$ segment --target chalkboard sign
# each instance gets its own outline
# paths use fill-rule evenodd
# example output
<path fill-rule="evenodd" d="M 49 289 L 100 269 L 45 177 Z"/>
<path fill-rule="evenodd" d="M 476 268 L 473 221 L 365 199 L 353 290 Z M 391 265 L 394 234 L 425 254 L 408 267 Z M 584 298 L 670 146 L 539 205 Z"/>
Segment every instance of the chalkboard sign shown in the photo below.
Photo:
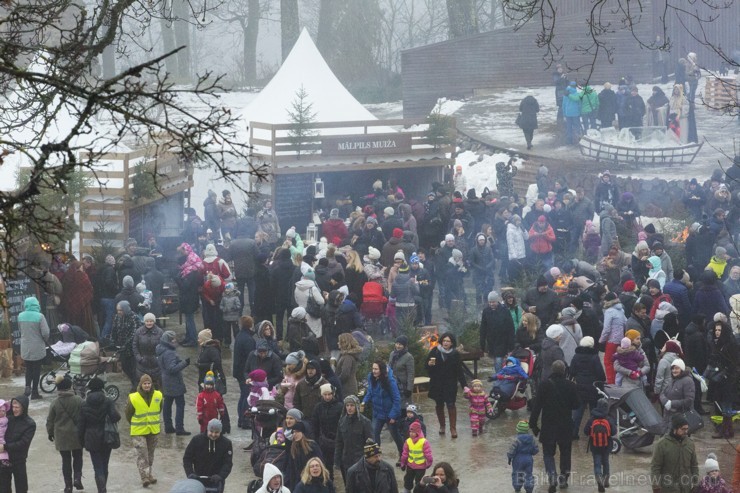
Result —
<path fill-rule="evenodd" d="M 20 330 L 17 322 L 18 314 L 24 310 L 24 303 L 25 299 L 31 296 L 37 296 L 36 289 L 36 284 L 32 279 L 24 275 L 20 274 L 14 279 L 5 279 L 8 310 L 11 328 L 11 336 L 15 349 L 19 352 L 20 342 Z"/>

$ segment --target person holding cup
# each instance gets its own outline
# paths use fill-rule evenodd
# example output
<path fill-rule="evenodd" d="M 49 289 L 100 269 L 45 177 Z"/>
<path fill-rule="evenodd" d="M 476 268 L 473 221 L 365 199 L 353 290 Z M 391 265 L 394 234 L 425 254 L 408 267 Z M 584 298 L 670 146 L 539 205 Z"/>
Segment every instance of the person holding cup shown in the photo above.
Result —
<path fill-rule="evenodd" d="M 445 435 L 445 417 L 444 408 L 447 407 L 450 423 L 450 433 L 452 438 L 457 438 L 456 422 L 457 414 L 456 409 L 457 383 L 463 388 L 467 387 L 463 372 L 461 356 L 457 350 L 455 336 L 449 332 L 440 335 L 439 344 L 430 350 L 426 360 L 426 368 L 430 378 L 429 389 L 429 397 L 435 401 L 435 408 L 439 424 L 439 435 Z"/>

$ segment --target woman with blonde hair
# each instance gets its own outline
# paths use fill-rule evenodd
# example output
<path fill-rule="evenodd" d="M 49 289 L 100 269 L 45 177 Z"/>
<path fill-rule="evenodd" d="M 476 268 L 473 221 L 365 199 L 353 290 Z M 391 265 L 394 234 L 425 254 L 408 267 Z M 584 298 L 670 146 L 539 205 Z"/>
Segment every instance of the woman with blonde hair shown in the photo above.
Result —
<path fill-rule="evenodd" d="M 301 481 L 295 488 L 294 493 L 335 493 L 335 488 L 333 483 L 329 477 L 329 472 L 320 458 L 314 457 L 308 461 L 301 474 Z"/>
<path fill-rule="evenodd" d="M 521 347 L 530 349 L 534 351 L 538 351 L 541 341 L 538 335 L 540 324 L 540 322 L 537 316 L 531 313 L 524 313 L 522 316 L 521 324 L 515 335 L 517 344 Z"/>
<path fill-rule="evenodd" d="M 355 338 L 349 333 L 344 333 L 339 335 L 338 340 L 338 346 L 341 353 L 336 365 L 336 373 L 340 380 L 344 395 L 356 395 L 358 390 L 358 385 L 356 377 L 356 372 L 359 365 L 362 349 Z"/>
<path fill-rule="evenodd" d="M 345 277 L 345 282 L 350 294 L 354 294 L 357 308 L 359 309 L 363 301 L 362 294 L 363 287 L 366 282 L 368 282 L 368 277 L 365 272 L 360 256 L 355 250 L 348 250 L 345 254 L 347 264 L 344 271 Z"/>

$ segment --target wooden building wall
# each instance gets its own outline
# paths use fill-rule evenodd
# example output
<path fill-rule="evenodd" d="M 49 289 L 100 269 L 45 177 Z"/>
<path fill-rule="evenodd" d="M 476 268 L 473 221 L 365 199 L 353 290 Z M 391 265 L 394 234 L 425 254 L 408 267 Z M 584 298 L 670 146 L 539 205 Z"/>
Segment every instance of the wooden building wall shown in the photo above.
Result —
<path fill-rule="evenodd" d="M 543 59 L 544 49 L 537 47 L 536 41 L 540 28 L 537 22 L 530 22 L 519 29 L 507 28 L 456 39 L 407 50 L 402 53 L 402 82 L 405 119 L 427 115 L 439 97 L 456 98 L 472 97 L 476 90 L 485 89 L 501 90 L 521 86 L 540 86 L 550 84 L 554 67 L 547 67 Z M 555 44 L 559 46 L 565 62 L 571 67 L 586 66 L 577 72 L 576 79 L 581 81 L 590 76 L 591 83 L 599 84 L 605 81 L 617 82 L 620 77 L 631 73 L 638 82 L 649 82 L 653 76 L 654 52 L 640 48 L 629 30 L 620 30 L 607 36 L 606 41 L 615 48 L 613 64 L 609 63 L 605 55 L 598 58 L 593 74 L 589 74 L 591 59 L 582 53 L 575 52 L 576 47 L 587 45 L 590 39 L 586 20 L 593 0 L 570 0 L 558 3 Z M 720 66 L 715 57 L 692 39 L 674 14 L 666 20 L 674 48 L 669 58 L 675 60 L 694 50 L 708 66 Z M 740 47 L 740 2 L 735 1 L 730 10 L 722 10 L 716 22 L 710 26 L 717 43 L 726 46 Z M 634 29 L 642 40 L 653 40 L 660 27 L 661 8 L 666 0 L 647 0 L 642 2 L 643 11 Z M 605 21 L 620 27 L 622 21 L 616 16 L 606 15 Z M 668 70 L 672 72 L 672 62 Z"/>

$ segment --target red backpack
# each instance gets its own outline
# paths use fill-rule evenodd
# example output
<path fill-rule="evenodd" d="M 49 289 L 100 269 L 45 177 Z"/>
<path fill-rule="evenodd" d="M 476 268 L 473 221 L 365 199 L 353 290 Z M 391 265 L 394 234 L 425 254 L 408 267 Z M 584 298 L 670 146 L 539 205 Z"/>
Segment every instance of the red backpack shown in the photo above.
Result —
<path fill-rule="evenodd" d="M 593 420 L 589 436 L 589 442 L 592 449 L 600 449 L 602 450 L 608 447 L 611 434 L 611 426 L 609 422 L 605 417 Z"/>

